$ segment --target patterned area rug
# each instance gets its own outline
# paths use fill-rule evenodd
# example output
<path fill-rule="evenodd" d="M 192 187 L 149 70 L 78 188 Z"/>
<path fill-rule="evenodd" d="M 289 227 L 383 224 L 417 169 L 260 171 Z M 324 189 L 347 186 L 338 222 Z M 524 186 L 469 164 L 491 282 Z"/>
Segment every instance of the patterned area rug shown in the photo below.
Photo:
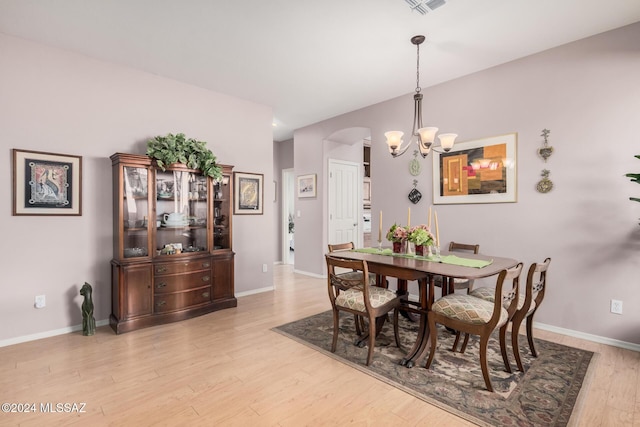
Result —
<path fill-rule="evenodd" d="M 340 322 L 340 333 L 336 353 L 330 353 L 333 323 L 330 310 L 310 317 L 277 327 L 272 330 L 294 339 L 434 405 L 481 426 L 565 426 L 574 422 L 571 418 L 594 353 L 542 340 L 536 338 L 537 359 L 531 356 L 525 335 L 520 336 L 520 351 L 525 373 L 518 371 L 510 347 L 509 352 L 513 373 L 509 374 L 504 369 L 496 333 L 490 340 L 488 354 L 489 370 L 495 393 L 486 391 L 479 363 L 478 348 L 480 343 L 475 337 L 471 337 L 465 354 L 451 352 L 454 335 L 444 329 L 438 330 L 438 348 L 430 370 L 424 368 L 424 361 L 410 369 L 398 364 L 415 340 L 418 325 L 401 318 L 400 328 L 403 351 L 396 347 L 391 324 L 387 322 L 376 342 L 376 347 L 372 363 L 369 367 L 365 366 L 367 347 L 361 348 L 353 344 L 356 339 L 353 316 L 341 313 Z"/>

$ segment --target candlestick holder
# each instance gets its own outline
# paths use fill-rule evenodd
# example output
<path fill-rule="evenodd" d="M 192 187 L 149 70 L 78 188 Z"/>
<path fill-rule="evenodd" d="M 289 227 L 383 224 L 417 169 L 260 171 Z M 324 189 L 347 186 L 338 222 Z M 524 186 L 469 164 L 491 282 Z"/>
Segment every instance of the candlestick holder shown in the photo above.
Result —
<path fill-rule="evenodd" d="M 378 249 L 381 253 L 382 249 L 382 240 L 378 240 Z"/>
<path fill-rule="evenodd" d="M 431 245 L 429 249 L 429 257 L 436 261 L 440 261 L 441 259 L 440 251 L 440 247 L 435 245 Z"/>

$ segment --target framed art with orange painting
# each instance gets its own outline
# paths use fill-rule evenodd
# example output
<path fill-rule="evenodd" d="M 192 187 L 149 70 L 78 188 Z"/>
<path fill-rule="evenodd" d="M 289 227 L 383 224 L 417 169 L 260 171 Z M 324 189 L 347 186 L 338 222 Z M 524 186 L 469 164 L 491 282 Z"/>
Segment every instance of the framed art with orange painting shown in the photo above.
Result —
<path fill-rule="evenodd" d="M 447 153 L 433 152 L 433 204 L 509 203 L 517 201 L 516 163 L 517 141 L 517 133 L 502 135 L 458 143 Z"/>

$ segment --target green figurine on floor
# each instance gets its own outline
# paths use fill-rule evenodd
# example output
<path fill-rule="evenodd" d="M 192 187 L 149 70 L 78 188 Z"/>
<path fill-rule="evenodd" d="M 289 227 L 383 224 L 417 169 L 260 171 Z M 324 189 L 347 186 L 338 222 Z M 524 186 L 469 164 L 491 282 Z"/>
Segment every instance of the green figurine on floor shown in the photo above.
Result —
<path fill-rule="evenodd" d="M 92 299 L 92 289 L 91 285 L 85 282 L 80 291 L 80 295 L 84 296 L 84 300 L 82 304 L 83 328 L 83 336 L 91 336 L 95 334 L 95 319 L 93 316 L 94 307 Z"/>

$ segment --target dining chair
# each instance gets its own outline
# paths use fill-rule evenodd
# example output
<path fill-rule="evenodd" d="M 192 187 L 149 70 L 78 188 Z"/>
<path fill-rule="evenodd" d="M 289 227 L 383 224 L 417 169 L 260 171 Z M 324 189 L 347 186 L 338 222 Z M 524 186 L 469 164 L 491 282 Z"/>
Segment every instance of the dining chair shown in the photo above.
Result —
<path fill-rule="evenodd" d="M 541 263 L 533 263 L 528 270 L 524 296 L 521 292 L 519 295 L 516 312 L 511 320 L 511 324 L 512 347 L 519 371 L 524 371 L 520 355 L 518 340 L 520 327 L 525 318 L 526 320 L 526 332 L 530 350 L 533 356 L 537 358 L 537 352 L 534 345 L 532 325 L 534 315 L 544 298 L 546 286 L 546 278 L 547 272 L 552 258 L 547 258 Z M 493 301 L 494 296 L 491 289 L 486 287 L 480 287 L 469 294 L 489 301 Z M 461 350 L 463 353 L 469 336 L 465 336 L 465 340 Z"/>
<path fill-rule="evenodd" d="M 349 260 L 332 257 L 331 254 L 325 254 L 328 276 L 328 291 L 333 313 L 333 337 L 331 351 L 336 352 L 339 329 L 339 315 L 340 311 L 348 312 L 368 320 L 368 353 L 366 365 L 370 365 L 372 360 L 377 332 L 381 328 L 390 311 L 400 309 L 403 297 L 388 289 L 376 286 L 371 286 L 365 279 L 369 274 L 367 262 L 362 260 Z M 393 320 L 394 335 L 396 344 L 400 349 L 400 343 L 397 318 L 394 313 Z M 337 273 L 336 268 L 342 268 L 351 270 L 349 276 Z"/>
<path fill-rule="evenodd" d="M 434 285 L 442 288 L 442 296 L 455 292 L 456 289 L 467 289 L 467 294 L 472 287 L 475 280 L 470 279 L 447 277 L 443 277 L 437 276 Z M 449 245 L 449 252 L 462 252 L 478 254 L 480 245 L 478 244 L 468 244 L 451 241 Z"/>
<path fill-rule="evenodd" d="M 427 370 L 431 365 L 435 355 L 437 344 L 437 334 L 436 323 L 464 333 L 478 335 L 480 339 L 479 355 L 482 372 L 486 387 L 492 393 L 493 389 L 488 371 L 487 354 L 488 341 L 492 333 L 499 328 L 500 344 L 503 361 L 507 372 L 511 372 L 506 349 L 506 331 L 508 322 L 515 313 L 519 292 L 519 279 L 522 268 L 522 263 L 518 263 L 515 267 L 501 271 L 497 279 L 494 295 L 495 302 L 491 302 L 465 294 L 449 294 L 442 297 L 433 303 L 428 315 L 429 328 L 431 332 L 431 349 L 426 365 Z"/>
<path fill-rule="evenodd" d="M 345 242 L 347 243 L 329 244 L 328 245 L 329 254 L 338 251 L 349 251 L 355 249 L 355 246 L 353 242 Z M 356 331 L 359 337 L 364 329 L 364 321 L 360 316 L 356 315 L 354 319 L 355 319 Z M 348 271 L 346 272 L 340 273 L 341 276 L 347 278 L 352 277 L 359 277 L 360 273 L 352 271 Z M 369 273 L 369 284 L 373 286 L 377 284 L 377 275 L 373 273 Z M 386 283 L 386 279 L 384 282 Z"/>

